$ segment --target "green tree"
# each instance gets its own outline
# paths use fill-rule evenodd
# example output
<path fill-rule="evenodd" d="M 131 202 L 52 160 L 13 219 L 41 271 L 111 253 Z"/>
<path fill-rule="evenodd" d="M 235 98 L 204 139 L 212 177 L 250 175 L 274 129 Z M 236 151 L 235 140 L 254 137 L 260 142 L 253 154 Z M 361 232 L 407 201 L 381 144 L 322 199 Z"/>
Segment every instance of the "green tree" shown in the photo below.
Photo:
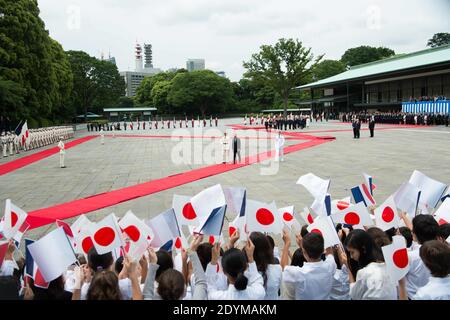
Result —
<path fill-rule="evenodd" d="M 316 81 L 330 77 L 343 72 L 346 70 L 346 66 L 340 61 L 336 60 L 324 60 L 319 63 L 316 66 L 313 71 L 312 78 L 313 81 Z"/>
<path fill-rule="evenodd" d="M 262 81 L 268 84 L 281 98 L 283 102 L 284 112 L 285 117 L 287 114 L 287 109 L 291 92 L 296 86 L 306 83 L 310 77 L 312 71 L 323 56 L 319 56 L 315 60 L 310 48 L 305 48 L 300 40 L 288 39 L 280 39 L 274 46 L 264 45 L 260 47 L 260 52 L 252 55 L 251 59 L 243 64 L 247 71 L 244 76 L 257 81 Z"/>
<path fill-rule="evenodd" d="M 360 47 L 351 48 L 345 51 L 345 52 L 341 58 L 341 62 L 348 67 L 354 66 L 379 60 L 390 57 L 395 55 L 394 51 L 388 48 L 382 47 L 359 46 Z"/>
<path fill-rule="evenodd" d="M 164 80 L 156 82 L 152 89 L 151 93 L 152 99 L 152 103 L 155 108 L 157 108 L 160 113 L 171 113 L 170 106 L 170 105 L 167 100 L 167 98 L 171 89 L 172 82 L 167 80 Z"/>
<path fill-rule="evenodd" d="M 427 45 L 428 46 L 433 48 L 436 47 L 444 45 L 450 44 L 450 33 L 435 33 L 432 38 L 428 40 Z"/>
<path fill-rule="evenodd" d="M 36 0 L 0 0 L 1 15 L 0 20 L 0 71 L 2 98 L 2 114 L 6 114 L 14 122 L 29 118 L 40 119 L 49 119 L 56 120 L 67 116 L 67 105 L 71 87 L 71 71 L 68 67 L 67 59 L 61 47 L 57 42 L 50 38 L 43 22 L 39 17 L 39 9 Z"/>
<path fill-rule="evenodd" d="M 73 75 L 72 103 L 76 108 L 77 112 L 85 114 L 89 111 L 96 112 L 101 112 L 103 107 L 113 106 L 117 104 L 120 97 L 124 95 L 125 89 L 125 84 L 123 79 L 119 74 L 116 66 L 108 62 L 100 60 L 90 56 L 86 53 L 82 51 L 67 51 Z"/>
<path fill-rule="evenodd" d="M 209 70 L 203 70 L 176 74 L 172 81 L 171 88 L 167 98 L 168 103 L 173 107 L 171 111 L 180 113 L 195 114 L 201 113 L 202 117 L 208 114 L 226 112 L 233 104 L 233 92 L 231 84 L 229 80 L 221 77 Z"/>
<path fill-rule="evenodd" d="M 121 96 L 120 98 L 119 96 L 118 102 L 116 106 L 116 107 L 121 108 L 132 108 L 135 106 L 134 99 L 125 96 Z"/>
<path fill-rule="evenodd" d="M 140 85 L 137 89 L 135 98 L 138 103 L 144 105 L 153 105 L 153 98 L 151 94 L 153 88 L 155 84 L 159 81 L 170 81 L 178 74 L 187 72 L 187 69 L 179 69 L 172 72 L 171 71 L 163 72 L 144 78 Z"/>

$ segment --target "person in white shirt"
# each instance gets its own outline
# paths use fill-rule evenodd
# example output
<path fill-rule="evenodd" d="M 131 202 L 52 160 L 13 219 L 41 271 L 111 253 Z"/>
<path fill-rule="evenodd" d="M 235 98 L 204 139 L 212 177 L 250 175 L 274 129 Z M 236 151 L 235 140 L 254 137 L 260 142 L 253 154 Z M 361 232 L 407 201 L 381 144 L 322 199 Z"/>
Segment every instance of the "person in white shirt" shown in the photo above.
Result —
<path fill-rule="evenodd" d="M 182 273 L 173 269 L 168 269 L 160 275 L 158 285 L 157 292 L 155 292 L 154 285 L 156 272 L 160 266 L 157 263 L 157 257 L 154 251 L 150 247 L 149 252 L 149 272 L 145 284 L 143 294 L 145 300 L 153 300 L 157 299 L 168 300 L 179 300 L 185 297 L 187 290 L 184 277 Z M 207 285 L 206 276 L 196 251 L 198 247 L 203 239 L 202 235 L 196 235 L 193 240 L 187 254 L 192 262 L 195 281 L 192 290 L 192 300 L 206 300 L 207 296 Z"/>
<path fill-rule="evenodd" d="M 282 270 L 281 265 L 275 263 L 272 247 L 267 236 L 260 232 L 253 232 L 249 235 L 251 240 L 255 246 L 254 255 L 254 259 L 257 266 L 258 271 L 261 275 L 263 277 L 265 290 L 266 292 L 264 299 L 267 300 L 278 300 L 279 297 L 278 294 L 280 288 L 282 275 Z"/>
<path fill-rule="evenodd" d="M 411 298 L 415 300 L 450 300 L 450 248 L 445 244 L 437 240 L 432 240 L 424 243 L 420 249 L 420 256 L 422 260 L 431 273 L 431 276 L 428 283 L 424 286 L 418 289 L 416 294 Z"/>
<path fill-rule="evenodd" d="M 65 145 L 63 141 L 62 142 L 62 137 L 60 137 L 60 142 L 59 140 L 58 148 L 60 149 L 59 153 L 60 157 L 60 168 L 65 168 L 64 160 L 65 156 Z"/>
<path fill-rule="evenodd" d="M 285 139 L 283 135 L 282 136 L 281 131 L 279 131 L 278 134 L 275 139 L 275 161 L 284 161 L 284 149 Z"/>
<path fill-rule="evenodd" d="M 13 257 L 15 249 L 16 248 L 13 240 L 9 240 L 9 242 L 5 253 L 3 262 L 0 268 L 0 276 L 12 276 L 14 272 L 14 269 L 16 269 L 17 265 Z"/>
<path fill-rule="evenodd" d="M 224 164 L 228 162 L 228 159 L 230 151 L 230 140 L 226 132 L 224 132 L 224 136 L 221 138 L 222 150 L 222 163 Z"/>
<path fill-rule="evenodd" d="M 100 130 L 101 144 L 104 145 L 104 136 L 105 138 L 104 133 L 103 128 Z"/>
<path fill-rule="evenodd" d="M 262 277 L 258 271 L 253 257 L 255 247 L 249 238 L 246 244 L 245 249 L 245 254 L 240 250 L 236 248 L 232 248 L 224 252 L 222 259 L 222 266 L 224 274 L 227 276 L 229 284 L 227 290 L 219 290 L 213 278 L 207 274 L 208 289 L 208 299 L 213 300 L 262 300 L 265 296 L 264 282 Z M 212 253 L 212 258 L 210 263 L 213 267 L 217 265 L 220 253 L 220 244 L 216 243 L 213 248 Z"/>
<path fill-rule="evenodd" d="M 346 247 L 350 254 L 350 257 L 358 263 L 358 269 L 356 272 L 356 280 L 352 272 L 348 272 L 350 287 L 350 298 L 353 300 L 397 300 L 397 284 L 391 280 L 387 272 L 385 263 L 377 257 L 376 250 L 376 244 L 372 238 L 366 231 L 359 229 L 355 229 L 348 234 L 345 243 Z M 350 269 L 347 257 L 341 247 L 339 250 L 339 256 L 341 263 Z"/>
<path fill-rule="evenodd" d="M 295 283 L 295 300 L 329 300 L 336 266 L 332 253 L 331 248 L 327 248 L 325 262 L 321 258 L 324 251 L 324 240 L 321 234 L 315 232 L 311 232 L 302 237 L 297 234 L 297 243 L 301 249 L 306 260 L 302 267 L 292 266 L 288 266 L 288 255 L 290 244 L 290 236 L 288 231 L 284 230 L 283 233 L 284 246 L 281 261 L 281 265 L 283 268 L 283 284 Z"/>
<path fill-rule="evenodd" d="M 419 288 L 425 286 L 428 282 L 431 274 L 427 267 L 424 264 L 420 256 L 420 248 L 426 241 L 435 240 L 439 230 L 439 226 L 433 216 L 429 215 L 417 215 L 412 221 L 412 229 L 413 239 L 419 244 L 409 251 L 408 250 L 409 270 L 406 276 L 406 289 L 411 300 Z"/>

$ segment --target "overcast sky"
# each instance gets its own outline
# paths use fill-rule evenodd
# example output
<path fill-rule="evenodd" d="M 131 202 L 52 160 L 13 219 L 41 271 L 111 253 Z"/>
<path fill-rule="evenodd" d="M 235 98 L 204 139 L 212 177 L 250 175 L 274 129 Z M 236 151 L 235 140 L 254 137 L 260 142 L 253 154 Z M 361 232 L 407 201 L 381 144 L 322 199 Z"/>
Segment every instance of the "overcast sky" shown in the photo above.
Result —
<path fill-rule="evenodd" d="M 402 53 L 425 49 L 427 40 L 434 34 L 440 32 L 450 32 L 450 0 L 347 0 L 343 1 L 329 0 L 301 1 L 297 0 L 71 0 L 38 0 L 42 18 L 51 36 L 62 44 L 65 50 L 82 50 L 99 58 L 103 50 L 107 57 L 109 50 L 116 59 L 119 71 L 134 70 L 134 46 L 137 40 L 142 46 L 144 42 L 153 44 L 154 66 L 164 69 L 185 67 L 187 58 L 205 58 L 207 68 L 217 71 L 224 71 L 231 80 L 236 81 L 240 79 L 244 70 L 241 63 L 258 50 L 261 44 L 273 44 L 280 38 L 298 38 L 317 55 L 324 54 L 327 59 L 339 59 L 346 49 L 360 45 L 385 46 Z"/>

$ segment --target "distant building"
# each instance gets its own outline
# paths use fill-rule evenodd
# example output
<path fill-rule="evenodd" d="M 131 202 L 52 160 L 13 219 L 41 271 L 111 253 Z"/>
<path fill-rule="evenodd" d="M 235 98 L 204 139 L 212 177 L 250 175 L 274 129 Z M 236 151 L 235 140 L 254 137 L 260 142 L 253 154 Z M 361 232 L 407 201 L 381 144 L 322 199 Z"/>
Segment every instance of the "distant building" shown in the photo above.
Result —
<path fill-rule="evenodd" d="M 205 70 L 205 60 L 203 59 L 188 59 L 186 63 L 186 68 L 189 72 L 199 70 Z"/>
<path fill-rule="evenodd" d="M 218 72 L 214 72 L 221 77 L 225 78 L 226 76 L 225 72 L 223 71 L 216 71 Z"/>
<path fill-rule="evenodd" d="M 138 42 L 135 46 L 135 71 L 126 71 L 120 72 L 120 75 L 124 77 L 124 79 L 126 86 L 126 91 L 125 93 L 127 97 L 132 97 L 136 95 L 136 91 L 145 77 L 151 76 L 161 72 L 162 70 L 158 68 L 153 68 L 152 53 L 152 44 L 144 44 L 145 68 L 143 64 L 142 48 Z"/>
<path fill-rule="evenodd" d="M 116 64 L 116 62 L 115 57 L 110 57 L 104 60 L 111 63 L 113 63 L 115 66 Z"/>
<path fill-rule="evenodd" d="M 145 77 L 151 76 L 161 72 L 161 70 L 156 68 L 152 68 L 153 72 L 148 72 L 144 71 L 140 72 L 132 71 L 128 71 L 120 72 L 120 75 L 124 78 L 126 86 L 126 91 L 125 93 L 127 97 L 132 97 L 136 95 L 136 91 Z"/>
<path fill-rule="evenodd" d="M 144 68 L 149 69 L 153 68 L 152 51 L 152 45 L 150 44 L 145 44 L 144 42 L 144 51 L 145 63 Z"/>

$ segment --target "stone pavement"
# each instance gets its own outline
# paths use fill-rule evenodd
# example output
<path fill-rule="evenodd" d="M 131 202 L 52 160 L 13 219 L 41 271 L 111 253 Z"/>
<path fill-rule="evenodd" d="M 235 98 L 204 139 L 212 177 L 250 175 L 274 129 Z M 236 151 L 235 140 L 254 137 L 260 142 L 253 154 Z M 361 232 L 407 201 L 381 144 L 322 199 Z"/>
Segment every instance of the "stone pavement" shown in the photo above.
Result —
<path fill-rule="evenodd" d="M 351 187 L 363 182 L 362 171 L 371 174 L 377 187 L 374 197 L 380 203 L 396 190 L 401 183 L 408 180 L 413 170 L 417 169 L 433 178 L 450 184 L 450 153 L 448 146 L 450 139 L 450 129 L 445 127 L 407 128 L 391 127 L 387 130 L 377 130 L 385 125 L 377 124 L 374 138 L 369 138 L 369 131 L 361 131 L 361 139 L 354 140 L 350 125 L 333 121 L 315 122 L 308 129 L 296 131 L 305 133 L 318 131 L 341 130 L 337 132 L 318 132 L 311 135 L 329 135 L 337 137 L 334 141 L 287 155 L 275 175 L 261 175 L 261 169 L 269 166 L 263 163 L 251 165 L 153 194 L 89 213 L 88 217 L 95 221 L 112 212 L 121 217 L 129 209 L 142 218 L 153 217 L 171 206 L 173 194 L 192 195 L 219 182 L 224 186 L 246 186 L 248 198 L 268 202 L 275 200 L 278 207 L 294 205 L 297 212 L 312 203 L 312 196 L 302 187 L 295 184 L 299 176 L 311 172 L 323 178 L 331 178 L 330 192 L 333 199 L 348 196 Z M 204 166 L 200 164 L 174 164 L 171 159 L 172 149 L 179 143 L 170 139 L 158 139 L 146 137 L 117 137 L 105 137 L 105 145 L 100 145 L 100 139 L 91 140 L 67 151 L 66 158 L 67 169 L 59 169 L 58 155 L 50 157 L 0 177 L 0 206 L 4 208 L 5 199 L 9 198 L 25 210 L 30 211 L 156 179 Z M 141 131 L 120 131 L 115 134 L 137 135 L 170 135 L 174 129 Z M 55 226 L 46 226 L 27 233 L 29 238 L 38 238 Z M 232 130 L 225 124 L 241 124 L 241 119 L 219 120 L 219 129 Z M 261 133 L 252 130 L 238 131 L 238 135 L 248 134 L 254 137 Z M 221 133 L 207 127 L 206 136 L 220 136 Z M 186 132 L 175 133 L 181 135 L 200 135 L 191 128 Z M 76 138 L 89 134 L 99 133 L 98 132 L 77 131 Z M 206 148 L 211 141 L 202 141 L 201 145 Z M 302 141 L 286 140 L 287 145 Z"/>

